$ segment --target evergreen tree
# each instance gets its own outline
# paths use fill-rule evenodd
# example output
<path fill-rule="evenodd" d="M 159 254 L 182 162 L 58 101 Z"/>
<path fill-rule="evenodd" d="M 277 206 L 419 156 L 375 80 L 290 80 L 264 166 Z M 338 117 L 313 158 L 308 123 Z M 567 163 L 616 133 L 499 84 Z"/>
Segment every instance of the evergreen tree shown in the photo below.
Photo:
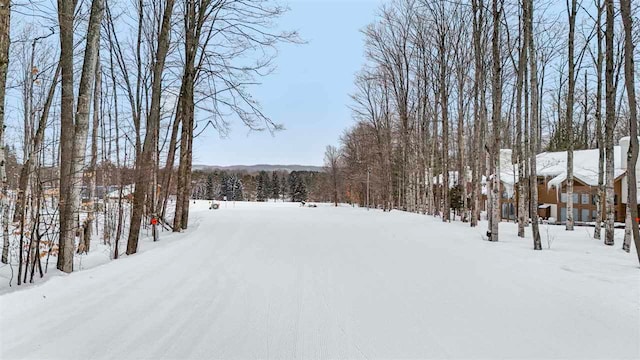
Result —
<path fill-rule="evenodd" d="M 271 185 L 271 195 L 275 200 L 279 199 L 280 195 L 280 189 L 281 189 L 280 185 L 280 181 L 278 175 L 276 171 L 275 170 L 272 174 Z"/>
<path fill-rule="evenodd" d="M 289 184 L 288 182 L 289 177 L 288 173 L 284 172 L 280 181 L 280 193 L 282 196 L 284 202 L 285 200 L 285 199 L 288 193 L 288 188 Z"/>
<path fill-rule="evenodd" d="M 215 196 L 214 189 L 214 182 L 213 175 L 209 174 L 207 178 L 206 185 L 206 195 L 205 195 L 207 200 L 213 200 Z"/>
<path fill-rule="evenodd" d="M 464 204 L 463 201 L 463 192 L 462 185 L 458 184 L 450 189 L 449 191 L 450 205 L 451 209 L 453 209 L 456 214 L 462 209 Z"/>
<path fill-rule="evenodd" d="M 267 173 L 265 171 L 261 171 L 258 175 L 257 188 L 257 201 L 263 202 L 267 200 L 269 195 L 269 184 L 268 186 L 269 181 Z"/>
<path fill-rule="evenodd" d="M 234 175 L 230 176 L 229 181 L 230 198 L 234 201 L 242 200 L 242 191 L 239 180 L 237 176 L 238 175 L 232 174 Z"/>
<path fill-rule="evenodd" d="M 294 202 L 306 201 L 308 196 L 307 191 L 307 185 L 304 178 L 302 173 L 293 171 L 289 177 L 289 184 L 291 200 Z"/>
<path fill-rule="evenodd" d="M 306 201 L 308 197 L 307 186 L 305 182 L 302 178 L 298 178 L 298 180 L 296 186 L 296 190 L 294 194 L 294 201 L 300 202 L 301 201 Z"/>
<path fill-rule="evenodd" d="M 231 200 L 230 199 L 228 195 L 229 194 L 228 187 L 228 180 L 229 178 L 227 173 L 223 172 L 220 177 L 220 185 L 219 190 L 218 197 L 220 200 L 224 200 L 224 197 L 227 197 L 227 200 Z"/>
<path fill-rule="evenodd" d="M 228 199 L 234 201 L 240 201 L 244 200 L 243 191 L 243 185 L 241 180 L 237 174 L 232 174 L 228 179 L 228 183 L 227 187 L 229 192 Z"/>
<path fill-rule="evenodd" d="M 289 195 L 290 201 L 294 201 L 295 183 L 297 182 L 298 176 L 298 172 L 294 171 L 289 174 L 289 175 L 287 179 L 287 194 Z"/>
<path fill-rule="evenodd" d="M 264 197 L 265 201 L 269 199 L 271 196 L 273 191 L 272 188 L 272 181 L 269 175 L 266 171 L 261 171 L 261 174 L 263 179 L 264 185 L 263 184 Z"/>

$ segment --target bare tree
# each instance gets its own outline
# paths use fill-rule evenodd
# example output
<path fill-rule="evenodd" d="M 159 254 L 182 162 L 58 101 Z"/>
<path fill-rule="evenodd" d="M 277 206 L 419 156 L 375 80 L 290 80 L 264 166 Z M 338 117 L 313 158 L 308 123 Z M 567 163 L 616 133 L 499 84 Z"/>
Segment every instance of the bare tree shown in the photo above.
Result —
<path fill-rule="evenodd" d="M 517 67 L 516 94 L 516 114 L 515 118 L 517 131 L 516 142 L 516 149 L 518 179 L 517 183 L 518 195 L 517 203 L 518 207 L 518 236 L 524 238 L 525 234 L 525 222 L 528 222 L 526 207 L 525 184 L 526 179 L 525 168 L 525 153 L 523 147 L 523 143 L 522 134 L 523 130 L 522 117 L 522 101 L 525 73 L 527 67 L 528 45 L 524 40 L 524 36 L 519 39 L 519 53 Z M 527 19 L 525 19 L 523 12 L 520 28 L 523 36 L 524 35 Z M 525 142 L 527 138 L 525 134 Z"/>
<path fill-rule="evenodd" d="M 65 224 L 61 226 L 60 241 L 61 249 L 58 259 L 58 269 L 70 273 L 73 269 L 73 258 L 76 234 L 73 230 L 78 226 L 73 224 L 80 208 L 80 192 L 82 184 L 89 126 L 89 112 L 90 108 L 97 61 L 102 17 L 104 6 L 103 0 L 92 0 L 82 70 L 78 91 L 77 109 L 73 121 L 73 131 L 72 144 L 65 149 L 70 150 L 69 159 L 69 172 L 65 176 L 67 182 L 66 186 L 62 187 L 62 173 L 61 177 L 61 198 L 64 189 L 65 195 L 64 212 Z M 63 76 L 63 89 L 65 85 L 65 67 L 73 64 L 72 53 L 67 55 L 71 58 L 70 64 L 61 57 Z M 66 17 L 66 5 L 62 7 L 63 11 L 62 17 Z M 68 0 L 59 0 L 63 3 Z M 74 8 L 73 4 L 67 7 Z M 61 231 L 63 226 L 66 231 Z"/>
<path fill-rule="evenodd" d="M 577 13 L 577 0 L 567 0 L 567 7 L 569 27 L 568 46 L 568 91 L 566 105 L 566 116 L 565 120 L 567 143 L 568 141 L 567 160 L 567 185 L 566 228 L 567 231 L 574 231 L 573 203 L 573 188 L 574 184 L 573 167 L 574 134 L 573 115 L 574 108 L 575 86 L 576 79 L 575 70 L 575 43 L 575 25 Z"/>
<path fill-rule="evenodd" d="M 153 67 L 153 77 L 152 82 L 150 111 L 147 119 L 145 140 L 136 172 L 136 180 L 131 221 L 127 244 L 127 256 L 137 252 L 140 229 L 143 216 L 144 204 L 146 200 L 148 188 L 148 181 L 153 169 L 153 161 L 157 138 L 156 133 L 158 129 L 160 121 L 160 104 L 162 89 L 162 75 L 164 71 L 166 58 L 169 47 L 171 20 L 173 10 L 174 0 L 166 0 L 162 17 L 162 20 Z"/>
<path fill-rule="evenodd" d="M 474 59 L 474 89 L 473 93 L 474 101 L 474 134 L 473 138 L 474 144 L 473 148 L 475 153 L 472 178 L 473 185 L 472 192 L 472 199 L 473 207 L 471 221 L 471 226 L 477 226 L 480 217 L 481 199 L 482 195 L 481 186 L 481 181 L 483 173 L 482 168 L 484 153 L 483 137 L 486 120 L 486 108 L 484 102 L 485 87 L 484 84 L 484 44 L 482 40 L 484 31 L 484 5 L 483 0 L 472 0 L 473 16 L 473 37 Z"/>
<path fill-rule="evenodd" d="M 523 8 L 526 23 L 525 30 L 525 43 L 528 43 L 530 56 L 529 57 L 530 68 L 531 106 L 531 119 L 530 123 L 531 129 L 530 133 L 531 137 L 529 154 L 530 178 L 530 209 L 534 250 L 542 250 L 538 219 L 538 200 L 537 177 L 537 161 L 536 157 L 538 146 L 538 136 L 536 136 L 539 122 L 539 104 L 537 59 L 536 58 L 536 49 L 534 44 L 533 27 L 533 0 L 525 0 Z"/>
<path fill-rule="evenodd" d="M 601 233 L 603 214 L 603 205 L 605 202 L 605 188 L 604 184 L 605 164 L 605 149 L 604 133 L 602 127 L 602 83 L 603 53 L 602 45 L 603 35 L 601 23 L 603 8 L 600 0 L 596 0 L 595 4 L 597 8 L 596 27 L 597 47 L 596 64 L 595 68 L 596 72 L 596 79 L 597 85 L 595 104 L 596 138 L 599 152 L 598 169 L 598 187 L 596 201 L 596 220 L 594 232 L 594 239 L 601 239 Z"/>
<path fill-rule="evenodd" d="M 100 124 L 100 107 L 102 80 L 101 73 L 101 68 L 99 60 L 96 66 L 93 105 L 93 115 L 91 133 L 91 143 L 90 160 L 88 172 L 89 180 L 88 192 L 89 204 L 89 211 L 85 225 L 85 232 L 83 248 L 85 252 L 89 253 L 92 235 L 92 226 L 95 220 L 97 204 L 95 200 L 97 189 L 97 177 L 98 141 L 98 132 Z M 100 58 L 98 53 L 97 58 Z"/>
<path fill-rule="evenodd" d="M 625 46 L 624 64 L 625 78 L 625 84 L 629 106 L 630 115 L 629 119 L 630 145 L 627 156 L 628 196 L 627 204 L 630 212 L 632 232 L 639 262 L 640 260 L 640 235 L 638 225 L 637 172 L 638 149 L 637 106 L 635 87 L 634 47 L 633 38 L 633 21 L 631 13 L 631 0 L 620 0 L 621 14 L 624 28 L 625 38 L 624 42 Z M 624 250 L 629 252 L 631 247 L 627 243 Z"/>
<path fill-rule="evenodd" d="M 70 273 L 73 269 L 74 239 L 72 232 L 72 199 L 70 199 L 71 174 L 73 155 L 74 131 L 60 131 L 60 202 L 59 214 L 60 230 L 59 253 L 57 263 L 57 269 Z M 73 116 L 74 112 L 74 58 L 73 54 L 74 48 L 73 37 L 74 29 L 73 25 L 75 4 L 74 0 L 58 0 L 58 14 L 60 33 L 60 60 L 62 85 L 61 96 L 60 127 L 66 129 L 75 129 Z"/>
<path fill-rule="evenodd" d="M 455 43 L 454 49 L 457 96 L 457 170 L 456 184 L 461 192 L 462 219 L 463 223 L 469 221 L 468 206 L 468 173 L 467 166 L 468 158 L 465 153 L 467 149 L 467 143 L 465 140 L 465 120 L 467 113 L 469 103 L 467 96 L 468 63 L 470 59 L 470 51 L 467 43 L 468 37 L 468 33 L 466 23 L 467 17 L 462 14 L 456 23 L 459 34 Z"/>
<path fill-rule="evenodd" d="M 614 153 L 613 138 L 615 123 L 615 94 L 616 90 L 614 84 L 614 7 L 613 0 L 605 0 L 606 14 L 606 22 L 605 41 L 606 45 L 605 56 L 606 60 L 605 79 L 605 138 L 606 160 L 606 211 L 605 234 L 605 245 L 614 245 L 614 162 Z"/>
<path fill-rule="evenodd" d="M 324 161 L 325 163 L 325 170 L 329 175 L 331 186 L 333 198 L 334 206 L 338 206 L 339 183 L 341 174 L 340 165 L 340 161 L 341 155 L 339 151 L 336 147 L 330 145 L 326 148 Z"/>
<path fill-rule="evenodd" d="M 5 128 L 5 104 L 6 82 L 9 59 L 10 33 L 10 1 L 2 0 L 0 3 L 0 217 L 2 217 L 1 227 L 3 236 L 2 263 L 8 264 L 9 240 L 9 212 L 8 185 L 6 167 Z"/>
<path fill-rule="evenodd" d="M 180 162 L 178 170 L 177 196 L 173 230 L 178 231 L 187 228 L 189 215 L 189 200 L 191 196 L 191 173 L 193 140 L 197 134 L 193 133 L 198 124 L 195 117 L 196 109 L 204 111 L 208 116 L 205 127 L 210 126 L 224 132 L 228 125 L 225 119 L 228 114 L 234 114 L 251 130 L 263 130 L 276 131 L 283 128 L 263 113 L 258 102 L 254 100 L 246 87 L 253 83 L 256 76 L 261 76 L 271 72 L 276 45 L 282 42 L 298 43 L 300 40 L 295 32 L 278 32 L 273 30 L 273 20 L 285 13 L 287 8 L 267 0 L 248 1 L 244 0 L 199 0 L 183 2 L 184 17 L 182 24 L 184 44 L 183 68 L 179 112 L 177 116 L 181 117 L 182 130 L 180 148 Z M 237 67 L 236 60 L 250 53 L 254 55 L 259 53 L 264 55 L 252 65 L 243 64 Z"/>
<path fill-rule="evenodd" d="M 493 167 L 492 176 L 491 203 L 492 207 L 491 216 L 491 225 L 488 234 L 490 234 L 490 241 L 499 241 L 500 206 L 500 198 L 501 194 L 500 187 L 501 183 L 500 178 L 501 171 L 500 166 L 501 125 L 502 87 L 502 66 L 500 46 L 501 46 L 501 32 L 502 2 L 499 0 L 493 0 L 492 7 L 493 22 L 492 45 L 492 119 L 493 141 L 491 148 L 492 154 L 491 153 Z"/>
<path fill-rule="evenodd" d="M 381 194 L 381 204 L 384 210 L 390 210 L 393 196 L 391 154 L 392 128 L 390 116 L 388 87 L 385 86 L 384 76 L 378 72 L 364 71 L 355 78 L 356 92 L 351 96 L 354 104 L 351 108 L 353 117 L 363 125 L 359 133 L 370 134 L 373 140 L 373 146 L 365 146 L 369 143 L 362 140 L 363 144 L 359 144 L 361 136 L 343 136 L 343 148 L 353 148 L 353 157 L 345 156 L 346 168 L 351 169 L 358 169 L 357 174 L 347 174 L 354 180 L 361 182 L 365 175 L 364 170 L 373 170 L 374 180 L 374 191 Z M 376 151 L 372 155 L 368 154 L 368 149 Z M 427 180 L 430 185 L 430 179 L 427 171 Z M 350 140 L 359 143 L 352 145 Z"/>
<path fill-rule="evenodd" d="M 411 128 L 410 99 L 411 86 L 410 75 L 412 54 L 409 49 L 411 37 L 411 29 L 414 19 L 414 1 L 409 1 L 405 3 L 393 3 L 392 6 L 383 8 L 382 13 L 383 22 L 376 25 L 370 25 L 366 30 L 366 52 L 368 57 L 378 64 L 384 72 L 384 78 L 388 83 L 391 90 L 393 102 L 399 118 L 400 146 L 400 154 L 402 161 L 398 164 L 399 170 L 397 205 L 401 208 L 408 209 L 409 205 L 408 187 L 410 174 L 407 167 L 410 159 L 410 136 Z"/>
<path fill-rule="evenodd" d="M 449 98 L 450 94 L 449 87 L 449 56 L 450 48 L 449 37 L 451 29 L 450 18 L 447 14 L 449 12 L 455 12 L 456 8 L 451 9 L 446 7 L 444 1 L 438 1 L 432 9 L 433 17 L 435 24 L 435 38 L 437 53 L 436 65 L 438 70 L 437 82 L 438 86 L 438 93 L 442 126 L 442 179 L 442 221 L 450 221 L 451 211 L 449 192 L 450 187 L 449 158 Z"/>

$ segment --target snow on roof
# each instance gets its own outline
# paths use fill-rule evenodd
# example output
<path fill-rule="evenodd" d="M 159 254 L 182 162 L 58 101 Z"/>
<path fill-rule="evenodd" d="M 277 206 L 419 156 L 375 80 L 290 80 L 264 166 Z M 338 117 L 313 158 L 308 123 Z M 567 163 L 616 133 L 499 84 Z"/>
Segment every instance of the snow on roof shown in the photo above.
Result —
<path fill-rule="evenodd" d="M 512 161 L 512 149 L 500 149 L 500 159 L 501 181 L 506 183 L 513 184 L 517 181 L 517 166 Z M 451 188 L 458 183 L 458 171 L 449 171 L 449 184 Z M 441 184 L 443 181 L 443 174 L 438 175 L 433 177 L 433 184 Z M 467 182 L 472 181 L 472 170 L 467 168 Z M 481 184 L 486 184 L 487 178 L 482 174 Z"/>
<path fill-rule="evenodd" d="M 506 184 L 512 185 L 516 183 L 518 178 L 518 170 L 516 165 L 513 161 L 513 151 L 510 149 L 500 149 L 500 181 Z"/>
<path fill-rule="evenodd" d="M 567 174 L 567 151 L 561 151 L 559 152 L 545 152 L 537 155 L 536 159 L 537 163 L 537 175 L 552 178 L 548 183 L 548 187 L 558 187 L 566 180 Z M 573 152 L 574 156 L 574 178 L 590 186 L 598 186 L 599 160 L 599 149 L 589 149 L 587 150 L 576 150 Z M 622 167 L 621 146 L 614 146 L 614 177 L 617 178 L 626 172 Z"/>
<path fill-rule="evenodd" d="M 558 152 L 544 152 L 536 156 L 537 166 L 537 175 L 547 177 L 552 179 L 547 183 L 549 188 L 554 187 L 558 187 L 566 180 L 567 174 L 567 151 L 562 151 Z M 590 186 L 598 186 L 599 158 L 599 149 L 589 149 L 587 150 L 574 150 L 574 179 Z M 511 193 L 515 184 L 518 179 L 518 172 L 517 165 L 513 160 L 513 151 L 510 149 L 500 149 L 500 180 L 505 187 L 505 191 Z M 614 146 L 614 178 L 618 178 L 626 172 L 623 166 L 622 146 Z M 452 188 L 458 183 L 458 171 L 449 171 L 449 187 Z M 487 194 L 487 178 L 483 175 L 481 180 L 482 186 L 482 194 Z M 433 176 L 433 184 L 441 184 L 443 181 L 443 175 Z M 467 181 L 471 181 L 472 177 L 472 171 L 468 169 Z"/>
<path fill-rule="evenodd" d="M 458 171 L 449 171 L 449 188 L 453 188 L 455 185 L 459 183 L 458 178 Z M 439 174 L 439 175 L 433 177 L 433 184 L 442 184 L 444 180 L 443 178 L 443 174 Z M 467 170 L 467 182 L 471 181 L 472 177 L 472 171 L 468 169 Z"/>

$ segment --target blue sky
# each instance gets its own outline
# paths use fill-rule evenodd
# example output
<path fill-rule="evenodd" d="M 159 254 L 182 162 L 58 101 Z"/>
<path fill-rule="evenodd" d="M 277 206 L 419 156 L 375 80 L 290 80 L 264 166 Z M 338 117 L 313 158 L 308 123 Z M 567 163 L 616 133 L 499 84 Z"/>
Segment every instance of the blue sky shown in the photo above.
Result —
<path fill-rule="evenodd" d="M 221 165 L 287 164 L 322 165 L 325 147 L 330 144 L 336 144 L 343 131 L 352 124 L 351 115 L 348 108 L 349 96 L 353 89 L 353 77 L 365 61 L 363 54 L 363 37 L 360 30 L 373 21 L 381 0 L 288 0 L 290 11 L 278 21 L 282 29 L 297 30 L 307 43 L 302 45 L 282 45 L 276 60 L 277 70 L 263 81 L 252 93 L 261 104 L 264 110 L 275 122 L 283 124 L 287 130 L 278 133 L 273 136 L 267 132 L 251 132 L 236 123 L 227 138 L 222 138 L 212 130 L 203 134 L 194 141 L 194 164 Z"/>

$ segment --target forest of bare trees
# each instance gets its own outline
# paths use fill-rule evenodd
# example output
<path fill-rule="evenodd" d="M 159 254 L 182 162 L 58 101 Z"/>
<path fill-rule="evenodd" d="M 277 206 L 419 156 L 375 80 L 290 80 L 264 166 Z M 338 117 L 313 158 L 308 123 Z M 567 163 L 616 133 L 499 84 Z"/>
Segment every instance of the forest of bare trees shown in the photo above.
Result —
<path fill-rule="evenodd" d="M 155 241 L 160 230 L 178 232 L 189 227 L 189 200 L 192 195 L 191 172 L 193 139 L 205 131 L 227 132 L 232 122 L 240 122 L 252 130 L 276 131 L 282 127 L 265 114 L 251 93 L 260 78 L 272 72 L 278 44 L 301 43 L 297 33 L 278 30 L 277 21 L 288 9 L 272 0 L 133 0 L 129 1 L 95 0 L 88 1 L 60 0 L 56 4 L 42 2 L 12 3 L 5 1 L 0 4 L 0 105 L 0 203 L 3 249 L 2 262 L 16 267 L 18 285 L 46 272 L 52 255 L 57 261 L 56 267 L 63 272 L 73 272 L 80 256 L 89 252 L 92 237 L 106 245 L 112 258 L 137 252 L 140 235 L 150 233 Z"/>
<path fill-rule="evenodd" d="M 502 149 L 510 149 L 511 158 L 508 164 L 516 169 L 513 182 L 517 195 L 517 217 L 520 238 L 525 236 L 525 228 L 531 225 L 534 249 L 542 249 L 538 215 L 538 166 L 536 156 L 545 151 L 567 151 L 566 186 L 566 230 L 573 231 L 574 150 L 599 148 L 599 169 L 596 202 L 598 213 L 593 238 L 600 239 L 601 218 L 605 220 L 604 244 L 614 245 L 614 177 L 614 146 L 617 139 L 630 134 L 627 227 L 638 245 L 636 162 L 638 152 L 634 55 L 639 55 L 634 46 L 640 38 L 637 22 L 638 8 L 628 1 L 572 0 L 553 2 L 494 0 L 449 1 L 395 0 L 382 4 L 375 21 L 364 29 L 366 63 L 355 77 L 351 106 L 355 123 L 341 138 L 340 157 L 345 186 L 354 202 L 375 206 L 385 210 L 398 209 L 438 216 L 444 221 L 459 219 L 477 227 L 481 214 L 488 214 L 487 240 L 499 241 L 500 200 L 504 192 Z M 626 236 L 623 246 L 628 252 L 630 236 Z"/>

